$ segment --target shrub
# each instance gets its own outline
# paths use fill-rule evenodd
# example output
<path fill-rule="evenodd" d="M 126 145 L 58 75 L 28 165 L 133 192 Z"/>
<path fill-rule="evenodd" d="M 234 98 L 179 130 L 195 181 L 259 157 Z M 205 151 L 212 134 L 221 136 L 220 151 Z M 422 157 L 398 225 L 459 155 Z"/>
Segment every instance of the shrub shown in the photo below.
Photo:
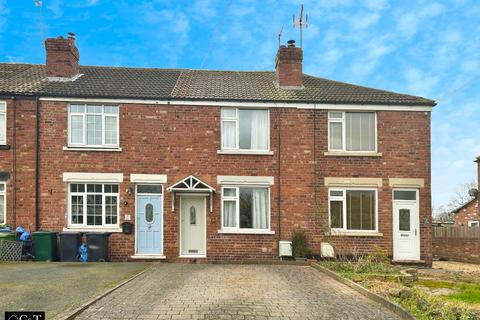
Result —
<path fill-rule="evenodd" d="M 310 252 L 311 252 L 308 247 L 306 233 L 305 235 L 305 231 L 301 230 L 296 230 L 293 232 L 292 239 L 292 253 L 294 257 L 304 257 Z"/>

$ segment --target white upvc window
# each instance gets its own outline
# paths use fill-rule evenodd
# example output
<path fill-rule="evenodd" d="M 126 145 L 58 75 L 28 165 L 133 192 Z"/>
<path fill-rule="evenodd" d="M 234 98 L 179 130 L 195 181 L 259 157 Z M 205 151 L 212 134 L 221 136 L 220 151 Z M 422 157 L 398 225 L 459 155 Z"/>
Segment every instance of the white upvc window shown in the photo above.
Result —
<path fill-rule="evenodd" d="M 69 104 L 68 127 L 68 146 L 73 147 L 115 148 L 119 148 L 119 110 L 118 106 L 107 105 L 97 104 L 99 105 L 85 104 Z"/>
<path fill-rule="evenodd" d="M 4 183 L 0 183 L 0 225 L 6 224 L 6 184 Z"/>
<path fill-rule="evenodd" d="M 2 101 L 0 101 L 0 145 L 6 145 L 7 143 L 7 109 L 6 102 Z"/>
<path fill-rule="evenodd" d="M 119 184 L 85 183 L 69 183 L 69 195 L 68 226 L 73 227 L 118 227 L 119 223 Z"/>
<path fill-rule="evenodd" d="M 469 220 L 468 223 L 468 227 L 480 227 L 480 222 L 477 220 Z"/>
<path fill-rule="evenodd" d="M 329 188 L 329 214 L 330 228 L 334 230 L 373 232 L 378 230 L 378 212 L 377 189 L 365 188 Z"/>
<path fill-rule="evenodd" d="M 251 109 L 229 108 L 221 108 L 221 149 L 225 151 L 233 150 L 264 151 L 269 151 L 269 134 L 270 130 L 269 119 L 269 109 Z"/>
<path fill-rule="evenodd" d="M 376 112 L 354 112 L 332 111 L 328 113 L 328 150 L 335 152 L 377 152 L 377 121 Z"/>
<path fill-rule="evenodd" d="M 225 231 L 251 230 L 262 231 L 270 231 L 270 188 L 262 186 L 222 186 L 222 230 Z"/>

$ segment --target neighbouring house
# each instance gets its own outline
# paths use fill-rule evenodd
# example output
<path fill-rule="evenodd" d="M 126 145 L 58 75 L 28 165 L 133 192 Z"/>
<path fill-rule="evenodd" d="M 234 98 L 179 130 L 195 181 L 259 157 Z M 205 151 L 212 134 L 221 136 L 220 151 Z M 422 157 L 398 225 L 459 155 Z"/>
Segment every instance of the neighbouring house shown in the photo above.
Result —
<path fill-rule="evenodd" d="M 155 258 L 182 261 L 268 260 L 278 258 L 280 241 L 288 241 L 296 229 L 305 230 L 311 251 L 318 253 L 323 243 L 330 243 L 338 254 L 365 254 L 377 245 L 386 248 L 394 260 L 431 262 L 432 220 L 431 212 L 430 151 L 431 112 L 436 102 L 424 98 L 358 86 L 302 74 L 303 51 L 292 42 L 279 48 L 275 60 L 275 71 L 228 71 L 82 66 L 74 35 L 46 39 L 46 65 L 0 63 L 0 222 L 35 230 L 111 232 L 109 248 L 111 257 L 116 260 Z M 132 234 L 121 233 L 124 222 L 134 224 Z"/>
<path fill-rule="evenodd" d="M 452 211 L 454 218 L 454 225 L 457 226 L 480 227 L 479 195 L 477 191 L 473 197 L 467 202 L 461 206 Z M 476 157 L 478 158 L 474 161 L 477 163 L 477 174 L 480 182 L 480 157 Z"/>

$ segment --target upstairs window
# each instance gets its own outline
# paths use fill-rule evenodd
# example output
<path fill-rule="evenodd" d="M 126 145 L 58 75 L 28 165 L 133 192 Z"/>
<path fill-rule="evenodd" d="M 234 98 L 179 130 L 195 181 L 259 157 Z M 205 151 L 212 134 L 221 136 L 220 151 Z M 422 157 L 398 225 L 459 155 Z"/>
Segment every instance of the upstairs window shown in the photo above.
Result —
<path fill-rule="evenodd" d="M 6 137 L 7 133 L 6 132 L 7 122 L 6 107 L 6 103 L 4 102 L 0 102 L 0 145 L 6 145 Z"/>
<path fill-rule="evenodd" d="M 240 150 L 263 151 L 269 151 L 269 111 L 266 109 L 250 109 L 228 108 L 222 108 L 221 111 L 221 144 L 222 150 Z"/>
<path fill-rule="evenodd" d="M 328 119 L 329 151 L 360 152 L 377 152 L 376 129 L 376 112 L 348 112 L 334 111 L 328 113 Z"/>
<path fill-rule="evenodd" d="M 114 148 L 119 146 L 119 115 L 118 106 L 78 104 L 71 104 L 69 107 L 69 146 L 76 147 L 109 147 Z"/>

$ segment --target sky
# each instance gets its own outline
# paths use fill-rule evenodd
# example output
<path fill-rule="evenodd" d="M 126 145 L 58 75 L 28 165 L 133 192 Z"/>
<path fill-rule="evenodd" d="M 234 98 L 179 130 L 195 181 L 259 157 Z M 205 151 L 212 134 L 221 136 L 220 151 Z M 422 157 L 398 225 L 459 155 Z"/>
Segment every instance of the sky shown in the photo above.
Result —
<path fill-rule="evenodd" d="M 308 27 L 304 31 L 303 43 L 304 55 L 304 72 L 316 76 L 382 89 L 422 96 L 439 101 L 432 114 L 432 197 L 434 208 L 447 203 L 459 185 L 476 178 L 475 158 L 480 155 L 480 109 L 480 0 L 421 1 L 353 0 L 273 1 L 233 0 L 215 1 L 211 0 L 171 1 L 43 0 L 43 38 L 54 37 L 72 32 L 76 33 L 81 65 L 90 65 L 239 70 L 273 70 L 275 56 L 278 45 L 277 35 L 283 25 L 282 44 L 291 39 L 299 40 L 299 32 L 292 27 L 292 14 L 298 15 L 300 4 L 304 3 L 308 18 Z M 40 8 L 31 0 L 0 0 L 0 62 L 44 63 L 45 56 L 40 25 Z"/>

